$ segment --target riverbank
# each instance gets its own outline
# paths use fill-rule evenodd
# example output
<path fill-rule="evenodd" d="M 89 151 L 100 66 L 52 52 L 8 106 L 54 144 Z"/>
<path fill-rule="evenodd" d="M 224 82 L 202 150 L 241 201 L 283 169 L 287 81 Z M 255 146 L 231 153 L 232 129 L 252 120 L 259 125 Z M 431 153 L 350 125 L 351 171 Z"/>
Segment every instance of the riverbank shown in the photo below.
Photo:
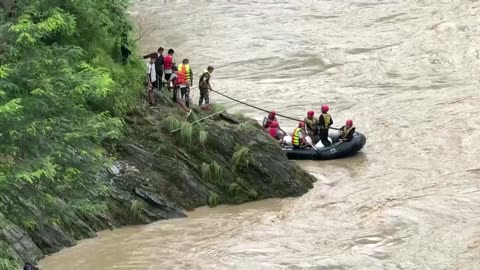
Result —
<path fill-rule="evenodd" d="M 106 143 L 104 147 L 116 161 L 95 180 L 105 183 L 104 194 L 100 197 L 106 204 L 104 209 L 96 214 L 86 214 L 72 213 L 70 223 L 45 223 L 27 231 L 9 220 L 7 215 L 3 216 L 0 237 L 7 245 L 10 255 L 17 260 L 35 262 L 44 256 L 74 245 L 77 240 L 94 237 L 97 231 L 116 228 L 127 225 L 150 223 L 158 220 L 185 217 L 184 211 L 205 205 L 236 204 L 256 200 L 300 196 L 310 189 L 315 178 L 287 159 L 277 144 L 267 135 L 256 121 L 239 115 L 233 115 L 223 112 L 195 124 L 194 121 L 207 116 L 207 112 L 195 108 L 193 114 L 186 120 L 184 115 L 169 99 L 169 94 L 165 93 L 157 97 L 161 100 L 159 110 L 139 109 L 125 116 L 126 127 L 123 139 Z M 215 106 L 215 110 L 224 110 L 218 106 Z"/>

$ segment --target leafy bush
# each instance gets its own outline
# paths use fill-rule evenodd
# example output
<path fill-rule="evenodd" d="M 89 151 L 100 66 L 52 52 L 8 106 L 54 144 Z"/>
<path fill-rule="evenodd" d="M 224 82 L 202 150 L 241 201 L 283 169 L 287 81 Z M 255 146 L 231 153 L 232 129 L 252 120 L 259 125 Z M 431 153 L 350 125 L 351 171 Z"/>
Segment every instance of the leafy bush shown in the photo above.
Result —
<path fill-rule="evenodd" d="M 198 137 L 199 141 L 199 142 L 202 146 L 203 147 L 204 147 L 207 140 L 208 134 L 208 132 L 203 130 L 200 130 L 199 133 Z"/>
<path fill-rule="evenodd" d="M 191 123 L 187 122 L 183 122 L 181 126 L 180 135 L 180 136 L 182 143 L 189 144 L 192 142 L 193 136 L 193 128 Z"/>
<path fill-rule="evenodd" d="M 94 0 L 86 1 L 64 0 L 17 0 L 16 5 L 16 14 L 14 18 L 0 17 L 0 195 L 0 211 L 7 214 L 11 220 L 29 230 L 33 229 L 41 222 L 70 224 L 74 212 L 93 213 L 102 208 L 100 197 L 104 197 L 107 189 L 98 178 L 99 173 L 111 162 L 101 145 L 104 141 L 120 139 L 122 135 L 124 124 L 120 117 L 135 106 L 135 101 L 141 89 L 141 80 L 134 79 L 144 75 L 144 64 L 134 59 L 124 64 L 120 60 L 120 46 L 132 28 L 127 19 L 128 0 Z"/>
<path fill-rule="evenodd" d="M 240 165 L 244 165 L 248 166 L 249 162 L 248 159 L 250 150 L 248 147 L 244 146 L 241 147 L 235 152 L 232 157 L 232 161 L 234 168 L 238 168 Z"/>
<path fill-rule="evenodd" d="M 218 205 L 219 201 L 219 197 L 217 193 L 213 192 L 211 192 L 208 199 L 208 203 L 210 207 L 214 207 Z"/>

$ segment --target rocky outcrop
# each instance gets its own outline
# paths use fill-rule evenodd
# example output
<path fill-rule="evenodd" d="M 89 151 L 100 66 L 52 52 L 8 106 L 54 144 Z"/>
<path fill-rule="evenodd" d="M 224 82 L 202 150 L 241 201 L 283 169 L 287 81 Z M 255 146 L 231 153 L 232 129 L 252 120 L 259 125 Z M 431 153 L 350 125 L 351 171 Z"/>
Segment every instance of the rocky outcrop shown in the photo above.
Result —
<path fill-rule="evenodd" d="M 298 196 L 307 192 L 312 186 L 315 178 L 288 160 L 275 141 L 271 139 L 256 121 L 224 113 L 193 124 L 194 121 L 207 116 L 207 112 L 196 110 L 194 116 L 187 121 L 176 112 L 176 108 L 166 102 L 159 112 L 145 111 L 132 114 L 126 117 L 127 126 L 126 135 L 123 140 L 108 145 L 109 152 L 118 159 L 98 180 L 106 182 L 109 190 L 105 199 L 107 210 L 96 214 L 72 213 L 74 221 L 68 224 L 39 224 L 30 230 L 24 230 L 1 215 L 0 226 L 0 242 L 7 243 L 11 255 L 17 260 L 35 262 L 45 254 L 56 252 L 63 248 L 75 245 L 77 240 L 94 237 L 97 231 L 128 225 L 148 223 L 163 219 L 186 217 L 185 210 L 205 205 L 236 204 L 254 200 L 277 197 Z"/>

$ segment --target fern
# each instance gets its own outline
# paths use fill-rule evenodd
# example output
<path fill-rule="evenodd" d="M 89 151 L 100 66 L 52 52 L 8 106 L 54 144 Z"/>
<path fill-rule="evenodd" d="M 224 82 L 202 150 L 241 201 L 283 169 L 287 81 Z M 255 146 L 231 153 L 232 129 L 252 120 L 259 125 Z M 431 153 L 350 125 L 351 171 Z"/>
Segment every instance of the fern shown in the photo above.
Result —
<path fill-rule="evenodd" d="M 173 116 L 168 116 L 162 121 L 162 125 L 165 130 L 169 132 L 171 132 L 181 127 L 181 124 L 177 117 Z"/>
<path fill-rule="evenodd" d="M 213 192 L 211 192 L 208 199 L 208 203 L 210 207 L 214 207 L 218 205 L 219 197 L 217 193 Z"/>
<path fill-rule="evenodd" d="M 252 125 L 245 122 L 241 123 L 235 128 L 235 131 L 243 133 L 254 131 L 257 130 Z"/>
<path fill-rule="evenodd" d="M 181 124 L 180 137 L 182 142 L 186 144 L 190 144 L 192 142 L 193 134 L 193 128 L 191 123 L 187 122 L 183 122 L 182 126 Z"/>
<path fill-rule="evenodd" d="M 202 146 L 203 147 L 204 147 L 207 140 L 208 132 L 203 130 L 202 130 L 200 131 L 199 132 L 199 137 L 198 135 L 199 142 Z"/>
<path fill-rule="evenodd" d="M 248 195 L 249 199 L 254 200 L 256 200 L 258 198 L 258 194 L 254 189 L 250 189 L 248 192 Z"/>
<path fill-rule="evenodd" d="M 229 186 L 228 191 L 231 196 L 237 196 L 239 192 L 241 189 L 240 185 L 237 183 L 231 183 Z"/>
<path fill-rule="evenodd" d="M 0 270 L 14 270 L 19 269 L 20 265 L 14 259 L 11 255 L 6 244 L 2 241 L 0 241 Z"/>
<path fill-rule="evenodd" d="M 211 174 L 210 165 L 206 163 L 202 163 L 201 170 L 202 175 L 202 179 L 207 182 L 210 182 L 211 180 Z"/>
<path fill-rule="evenodd" d="M 215 161 L 214 161 L 210 164 L 212 179 L 215 183 L 219 183 L 223 182 L 223 168 Z"/>
<path fill-rule="evenodd" d="M 143 202 L 135 199 L 134 199 L 130 201 L 130 205 L 129 209 L 132 215 L 136 218 L 140 220 L 143 220 L 144 218 L 143 214 L 143 210 L 145 206 Z"/>
<path fill-rule="evenodd" d="M 243 146 L 233 154 L 232 159 L 232 161 L 234 168 L 238 168 L 241 165 L 247 165 L 247 167 L 249 163 L 248 158 L 249 157 L 250 149 L 247 147 Z"/>

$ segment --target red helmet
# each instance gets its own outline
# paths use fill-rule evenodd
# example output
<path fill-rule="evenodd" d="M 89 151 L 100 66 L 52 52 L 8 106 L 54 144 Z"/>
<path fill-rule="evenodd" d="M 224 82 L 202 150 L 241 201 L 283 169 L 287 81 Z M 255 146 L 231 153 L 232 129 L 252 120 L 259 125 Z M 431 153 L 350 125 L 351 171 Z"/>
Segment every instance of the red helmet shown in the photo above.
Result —
<path fill-rule="evenodd" d="M 307 116 L 312 117 L 313 117 L 314 113 L 314 111 L 308 111 L 307 114 Z"/>
<path fill-rule="evenodd" d="M 322 105 L 321 109 L 322 113 L 327 113 L 329 110 L 329 106 L 325 104 L 326 105 Z"/>
<path fill-rule="evenodd" d="M 270 127 L 273 128 L 278 128 L 279 126 L 278 122 L 274 121 L 273 120 L 270 124 Z"/>
<path fill-rule="evenodd" d="M 353 125 L 353 121 L 349 119 L 349 120 L 346 121 L 346 125 L 352 126 Z"/>
<path fill-rule="evenodd" d="M 299 123 L 298 127 L 300 128 L 304 128 L 305 127 L 305 123 L 302 121 L 300 122 Z"/>
<path fill-rule="evenodd" d="M 268 116 L 270 118 L 274 118 L 276 116 L 276 112 L 275 111 L 271 111 Z"/>

